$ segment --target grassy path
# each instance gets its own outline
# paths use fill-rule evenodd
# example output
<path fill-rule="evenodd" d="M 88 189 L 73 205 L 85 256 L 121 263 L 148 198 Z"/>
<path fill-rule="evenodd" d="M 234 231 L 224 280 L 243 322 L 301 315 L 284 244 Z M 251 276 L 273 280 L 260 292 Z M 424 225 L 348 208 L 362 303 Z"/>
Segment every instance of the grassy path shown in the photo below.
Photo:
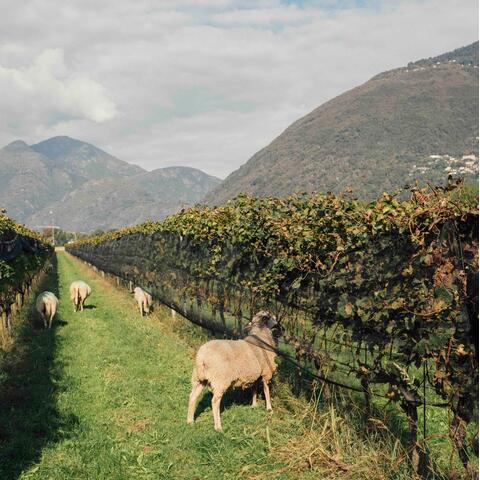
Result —
<path fill-rule="evenodd" d="M 118 289 L 76 260 L 64 253 L 58 253 L 58 276 L 50 280 L 48 287 L 59 295 L 60 307 L 53 331 L 34 330 L 24 361 L 12 374 L 12 391 L 19 388 L 26 398 L 8 399 L 10 411 L 0 414 L 0 425 L 8 425 L 3 431 L 4 445 L 0 468 L 0 478 L 79 479 L 236 478 L 264 470 L 266 463 L 274 470 L 282 466 L 266 458 L 268 454 L 267 426 L 270 420 L 263 408 L 251 409 L 238 395 L 227 397 L 223 418 L 225 435 L 216 434 L 213 429 L 208 394 L 197 410 L 199 417 L 194 427 L 185 425 L 186 408 L 194 350 L 180 334 L 173 331 L 168 311 L 159 307 L 155 315 L 142 319 L 135 310 L 132 297 L 124 290 Z M 76 279 L 83 279 L 91 285 L 93 293 L 87 301 L 88 309 L 74 314 L 68 295 L 69 284 Z M 270 442 L 275 440 L 276 434 L 271 431 Z M 292 418 L 288 430 L 295 423 Z"/>

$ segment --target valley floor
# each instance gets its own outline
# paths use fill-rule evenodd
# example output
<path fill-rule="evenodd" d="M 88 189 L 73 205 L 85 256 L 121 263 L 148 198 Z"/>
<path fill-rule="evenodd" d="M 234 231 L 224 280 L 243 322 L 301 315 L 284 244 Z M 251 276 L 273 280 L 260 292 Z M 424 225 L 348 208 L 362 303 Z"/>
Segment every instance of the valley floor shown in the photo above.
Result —
<path fill-rule="evenodd" d="M 197 409 L 197 420 L 194 426 L 186 425 L 186 410 L 195 348 L 207 338 L 205 333 L 180 317 L 172 319 L 169 310 L 158 305 L 152 315 L 143 319 L 135 308 L 132 295 L 122 288 L 117 287 L 65 252 L 57 252 L 57 268 L 40 288 L 54 292 L 60 298 L 60 306 L 51 331 L 41 329 L 30 307 L 23 313 L 25 326 L 19 333 L 13 347 L 0 362 L 0 479 L 231 479 L 235 478 L 268 479 L 324 478 L 375 479 L 412 478 L 400 447 L 383 430 L 364 436 L 356 430 L 332 407 L 315 408 L 314 402 L 292 396 L 287 386 L 277 380 L 273 388 L 273 415 L 267 414 L 262 401 L 256 410 L 249 406 L 249 394 L 232 392 L 224 397 L 222 418 L 224 434 L 214 432 L 210 406 L 210 394 L 206 392 Z M 84 311 L 75 313 L 69 299 L 68 289 L 71 281 L 82 278 L 91 285 L 93 292 Z"/>

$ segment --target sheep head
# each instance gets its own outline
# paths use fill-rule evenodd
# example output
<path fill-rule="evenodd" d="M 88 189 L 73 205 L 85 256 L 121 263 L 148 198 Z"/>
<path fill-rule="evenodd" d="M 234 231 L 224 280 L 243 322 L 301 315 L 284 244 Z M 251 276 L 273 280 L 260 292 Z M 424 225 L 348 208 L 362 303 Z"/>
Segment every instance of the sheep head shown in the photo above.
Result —
<path fill-rule="evenodd" d="M 264 329 L 266 328 L 270 330 L 276 330 L 280 327 L 275 316 L 268 311 L 264 310 L 260 310 L 262 311 L 257 312 L 251 321 L 245 327 L 244 331 L 248 334 L 254 329 Z"/>

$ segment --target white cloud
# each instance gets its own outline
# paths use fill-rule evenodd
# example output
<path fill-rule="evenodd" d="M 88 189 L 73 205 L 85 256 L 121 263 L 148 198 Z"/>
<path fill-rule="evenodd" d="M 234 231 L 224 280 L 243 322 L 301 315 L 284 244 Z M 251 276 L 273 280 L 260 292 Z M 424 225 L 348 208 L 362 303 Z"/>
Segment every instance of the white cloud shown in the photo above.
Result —
<path fill-rule="evenodd" d="M 31 65 L 25 68 L 11 68 L 0 66 L 0 91 L 5 92 L 0 98 L 0 106 L 3 112 L 10 112 L 9 117 L 4 116 L 4 121 L 11 122 L 13 116 L 22 116 L 40 123 L 45 123 L 51 119 L 68 117 L 73 118 L 84 118 L 93 122 L 99 123 L 112 119 L 116 114 L 115 104 L 109 98 L 103 86 L 83 73 L 72 73 L 67 67 L 64 61 L 62 49 L 46 49 L 37 57 Z"/>
<path fill-rule="evenodd" d="M 396 0 L 380 2 L 370 8 L 355 8 L 355 2 L 342 2 L 342 9 L 335 8 L 338 2 L 316 1 L 287 5 L 278 0 L 166 0 L 141 0 L 134 2 L 124 0 L 53 2 L 46 0 L 27 0 L 21 9 L 0 0 L 0 8 L 9 19 L 0 31 L 0 145 L 20 137 L 32 143 L 54 135 L 64 134 L 92 142 L 119 157 L 151 169 L 174 164 L 190 165 L 221 176 L 233 171 L 295 120 L 327 100 L 365 81 L 376 73 L 403 65 L 413 60 L 442 53 L 478 39 L 478 6 L 470 0 Z"/>

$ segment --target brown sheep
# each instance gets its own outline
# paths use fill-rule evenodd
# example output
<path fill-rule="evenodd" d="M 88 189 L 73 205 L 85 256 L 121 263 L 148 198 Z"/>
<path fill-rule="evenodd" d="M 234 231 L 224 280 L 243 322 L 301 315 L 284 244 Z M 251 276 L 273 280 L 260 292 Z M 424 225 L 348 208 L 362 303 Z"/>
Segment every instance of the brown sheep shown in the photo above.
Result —
<path fill-rule="evenodd" d="M 45 329 L 47 326 L 47 320 L 48 322 L 48 328 L 51 329 L 52 321 L 58 307 L 59 302 L 56 296 L 51 292 L 46 291 L 41 293 L 37 296 L 36 303 L 36 308 L 40 315 L 43 321 Z"/>
<path fill-rule="evenodd" d="M 259 311 L 245 329 L 249 335 L 241 340 L 212 340 L 201 346 L 197 353 L 195 364 L 192 375 L 192 389 L 190 394 L 188 408 L 187 423 L 193 423 L 196 402 L 204 387 L 208 385 L 213 392 L 212 409 L 215 430 L 221 431 L 220 405 L 222 397 L 228 388 L 254 388 L 252 407 L 256 405 L 257 396 L 255 387 L 258 380 L 262 379 L 267 411 L 272 411 L 270 398 L 269 383 L 277 367 L 275 362 L 276 354 L 274 350 L 275 344 L 271 329 L 277 324 L 275 317 L 264 311 Z"/>
<path fill-rule="evenodd" d="M 150 308 L 152 303 L 152 299 L 151 295 L 139 287 L 135 287 L 134 292 L 134 297 L 138 305 L 140 312 L 142 316 L 147 314 L 150 312 Z"/>
<path fill-rule="evenodd" d="M 90 286 L 83 281 L 80 280 L 72 282 L 70 286 L 70 297 L 74 305 L 74 310 L 75 312 L 79 310 L 83 311 L 85 301 L 87 297 L 91 294 L 91 290 Z"/>

